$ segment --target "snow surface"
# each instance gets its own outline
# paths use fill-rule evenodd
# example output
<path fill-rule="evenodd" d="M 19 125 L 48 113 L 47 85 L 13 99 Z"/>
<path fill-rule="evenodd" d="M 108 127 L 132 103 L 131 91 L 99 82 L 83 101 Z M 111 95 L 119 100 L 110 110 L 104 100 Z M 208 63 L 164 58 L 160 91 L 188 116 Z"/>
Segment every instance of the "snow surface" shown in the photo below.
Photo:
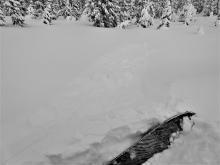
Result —
<path fill-rule="evenodd" d="M 148 29 L 133 27 L 125 30 L 117 28 L 111 29 L 97 28 L 93 27 L 84 20 L 77 22 L 58 20 L 52 26 L 43 25 L 40 20 L 27 20 L 27 27 L 23 28 L 15 27 L 0 27 L 1 69 L 1 98 L 2 102 L 1 117 L 1 165 L 68 165 L 99 165 L 115 156 L 138 139 L 140 134 L 158 121 L 162 121 L 179 112 L 190 110 L 197 113 L 196 124 L 192 131 L 184 133 L 179 139 L 174 142 L 170 149 L 154 156 L 147 164 L 220 164 L 220 159 L 218 155 L 220 152 L 219 113 L 219 28 L 214 26 L 215 18 L 206 18 L 198 17 L 195 23 L 187 27 L 180 23 L 173 23 L 169 30 L 155 30 L 159 23 Z M 203 27 L 203 35 L 198 34 L 198 27 Z"/>

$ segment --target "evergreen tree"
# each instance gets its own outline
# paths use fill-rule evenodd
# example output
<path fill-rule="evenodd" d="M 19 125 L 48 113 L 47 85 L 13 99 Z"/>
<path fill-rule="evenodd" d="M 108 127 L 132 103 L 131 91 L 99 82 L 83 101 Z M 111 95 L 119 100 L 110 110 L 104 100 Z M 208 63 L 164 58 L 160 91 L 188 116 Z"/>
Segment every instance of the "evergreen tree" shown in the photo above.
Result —
<path fill-rule="evenodd" d="M 190 23 L 193 19 L 193 18 L 196 14 L 196 10 L 194 6 L 192 5 L 191 0 L 187 0 L 186 3 L 183 8 L 184 17 L 184 21 L 186 25 L 189 25 Z"/>
<path fill-rule="evenodd" d="M 94 26 L 101 27 L 115 27 L 117 26 L 119 22 L 119 18 L 120 8 L 119 8 L 117 0 L 88 0 L 86 4 L 86 12 L 91 22 L 93 22 Z"/>
<path fill-rule="evenodd" d="M 0 5 L 0 26 L 5 25 L 6 21 L 5 22 L 5 17 L 1 7 Z"/>
<path fill-rule="evenodd" d="M 175 13 L 177 13 L 184 10 L 183 9 L 183 8 L 187 1 L 188 0 L 171 0 L 172 7 L 172 11 Z M 191 0 L 191 2 L 195 8 L 198 13 L 201 13 L 203 11 L 205 4 L 207 0 Z M 156 0 L 152 0 L 154 1 Z"/>
<path fill-rule="evenodd" d="M 145 28 L 150 26 L 153 25 L 153 19 L 155 14 L 154 9 L 153 3 L 149 2 L 147 3 L 146 3 L 143 9 L 142 9 L 140 21 L 141 26 Z"/>
<path fill-rule="evenodd" d="M 77 20 L 79 19 L 83 12 L 85 5 L 85 0 L 64 0 L 62 4 L 63 4 L 60 9 L 58 13 L 59 16 L 63 16 L 65 18 L 69 17 L 73 17 Z"/>
<path fill-rule="evenodd" d="M 172 9 L 173 13 L 179 14 L 178 13 L 183 10 L 183 7 L 185 3 L 187 0 L 172 0 L 171 5 L 172 5 Z"/>
<path fill-rule="evenodd" d="M 119 21 L 122 22 L 132 19 L 130 17 L 129 10 L 131 7 L 130 3 L 126 3 L 128 2 L 126 0 L 122 0 L 120 1 L 119 2 L 120 11 L 119 14 Z"/>
<path fill-rule="evenodd" d="M 131 22 L 128 24 L 140 24 L 141 20 L 143 24 L 143 17 L 144 13 L 142 11 L 147 5 L 149 0 L 132 0 L 128 2 L 127 0 L 123 0 L 119 2 L 120 10 L 120 14 L 119 12 L 120 21 L 123 25 L 126 22 Z"/>
<path fill-rule="evenodd" d="M 163 13 L 161 19 L 162 19 L 161 23 L 158 27 L 159 30 L 161 27 L 168 27 L 166 28 L 170 27 L 170 24 L 172 12 L 170 0 L 166 0 L 165 6 L 163 10 Z"/>
<path fill-rule="evenodd" d="M 33 16 L 34 14 L 34 5 L 32 0 L 30 0 L 29 7 L 28 5 L 27 11 L 28 15 Z"/>
<path fill-rule="evenodd" d="M 119 4 L 120 10 L 118 14 L 120 24 L 117 26 L 119 27 L 123 29 L 124 29 L 130 25 L 132 24 L 132 8 L 133 10 L 132 5 L 133 5 L 132 2 L 133 1 L 127 2 L 127 0 L 122 0 L 118 2 L 120 3 Z"/>
<path fill-rule="evenodd" d="M 43 18 L 43 23 L 46 24 L 51 25 L 52 23 L 52 0 L 48 0 L 46 8 L 44 9 Z"/>
<path fill-rule="evenodd" d="M 217 0 L 206 0 L 204 4 L 204 7 L 203 12 L 204 16 L 214 16 L 212 15 L 217 14 Z"/>
<path fill-rule="evenodd" d="M 80 18 L 85 8 L 85 0 L 72 0 L 73 15 L 77 21 L 79 18 Z"/>
<path fill-rule="evenodd" d="M 22 26 L 24 25 L 24 13 L 25 15 L 23 7 L 21 2 L 17 0 L 9 0 L 5 2 L 5 7 L 8 8 L 9 14 L 11 17 L 13 25 L 17 25 Z"/>
<path fill-rule="evenodd" d="M 70 4 L 69 0 L 65 0 L 63 4 L 64 4 L 62 8 L 61 6 L 61 8 L 58 12 L 59 17 L 60 16 L 63 16 L 64 18 L 71 17 L 73 16 L 73 12 L 72 7 Z"/>
<path fill-rule="evenodd" d="M 155 18 L 161 18 L 164 11 L 164 10 L 166 3 L 167 0 L 151 0 L 154 4 L 155 14 Z"/>
<path fill-rule="evenodd" d="M 201 13 L 203 11 L 205 0 L 192 0 L 192 3 L 198 13 Z"/>
<path fill-rule="evenodd" d="M 28 6 L 25 0 L 17 0 L 20 2 L 21 6 L 20 9 L 21 7 L 21 12 L 23 16 L 27 15 L 27 8 Z"/>
<path fill-rule="evenodd" d="M 33 7 L 34 9 L 34 13 L 33 11 L 34 18 L 41 18 L 44 12 L 44 9 L 46 5 L 42 2 L 39 0 L 38 0 L 34 2 Z"/>
<path fill-rule="evenodd" d="M 134 23 L 139 23 L 140 21 L 142 9 L 144 8 L 145 1 L 139 0 L 132 0 L 131 3 L 129 11 L 130 18 L 132 19 Z"/>

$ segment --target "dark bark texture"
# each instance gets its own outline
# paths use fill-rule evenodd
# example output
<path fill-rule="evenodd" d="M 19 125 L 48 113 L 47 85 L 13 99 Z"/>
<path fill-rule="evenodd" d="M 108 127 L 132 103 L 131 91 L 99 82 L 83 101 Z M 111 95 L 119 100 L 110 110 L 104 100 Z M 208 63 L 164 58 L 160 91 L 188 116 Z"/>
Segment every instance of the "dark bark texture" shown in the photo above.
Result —
<path fill-rule="evenodd" d="M 182 132 L 183 130 L 182 126 L 184 117 L 188 117 L 189 119 L 196 114 L 196 113 L 187 111 L 187 112 L 182 113 L 172 117 L 160 124 L 156 126 L 155 126 L 144 133 L 141 139 L 123 152 L 118 156 L 112 160 L 105 164 L 108 165 L 140 165 L 144 163 L 154 155 L 154 154 L 159 153 L 167 149 L 170 145 L 170 138 L 173 133 Z"/>

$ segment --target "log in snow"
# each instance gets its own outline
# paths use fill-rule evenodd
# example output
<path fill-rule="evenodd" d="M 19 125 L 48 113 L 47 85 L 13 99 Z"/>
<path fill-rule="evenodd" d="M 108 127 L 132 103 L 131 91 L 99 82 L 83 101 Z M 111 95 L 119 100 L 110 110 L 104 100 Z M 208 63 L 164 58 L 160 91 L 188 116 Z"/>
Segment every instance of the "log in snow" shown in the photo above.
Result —
<path fill-rule="evenodd" d="M 186 117 L 190 120 L 192 119 L 190 118 L 196 114 L 193 112 L 186 111 L 186 112 L 178 114 L 168 119 L 167 120 L 160 124 L 155 126 L 144 133 L 141 139 L 123 152 L 118 156 L 106 164 L 107 165 L 140 165 L 144 163 L 154 155 L 154 154 L 159 153 L 168 148 L 170 145 L 174 134 L 178 134 L 178 133 L 183 131 L 183 126 L 184 122 L 183 122 Z"/>

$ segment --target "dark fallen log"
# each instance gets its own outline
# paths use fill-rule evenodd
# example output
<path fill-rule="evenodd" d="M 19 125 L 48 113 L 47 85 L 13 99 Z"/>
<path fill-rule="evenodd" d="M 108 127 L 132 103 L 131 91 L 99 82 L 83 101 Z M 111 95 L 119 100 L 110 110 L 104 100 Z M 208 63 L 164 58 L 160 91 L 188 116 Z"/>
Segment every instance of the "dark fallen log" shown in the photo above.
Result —
<path fill-rule="evenodd" d="M 170 139 L 173 134 L 174 133 L 178 133 L 183 131 L 183 118 L 188 117 L 190 121 L 192 119 L 190 118 L 196 114 L 193 112 L 186 111 L 186 112 L 178 114 L 166 120 L 162 123 L 155 126 L 151 128 L 142 135 L 140 140 L 127 149 L 112 160 L 106 163 L 106 165 L 140 165 L 144 163 L 154 155 L 154 154 L 159 153 L 167 149 L 170 145 L 171 144 Z"/>

